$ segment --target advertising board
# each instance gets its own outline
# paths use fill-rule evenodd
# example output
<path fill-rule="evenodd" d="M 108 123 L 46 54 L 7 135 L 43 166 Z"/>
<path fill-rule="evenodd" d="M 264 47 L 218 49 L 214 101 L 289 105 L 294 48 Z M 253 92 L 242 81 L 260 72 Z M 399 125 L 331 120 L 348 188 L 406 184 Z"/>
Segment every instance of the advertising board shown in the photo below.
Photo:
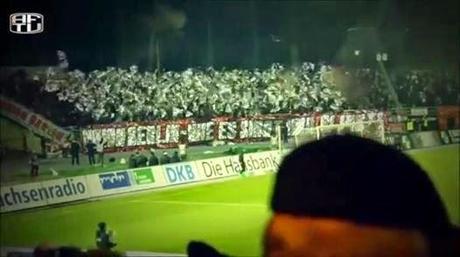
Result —
<path fill-rule="evenodd" d="M 177 184 L 188 183 L 200 180 L 201 178 L 198 173 L 194 162 L 183 162 L 179 163 L 162 165 L 163 169 L 165 180 L 168 184 Z"/>
<path fill-rule="evenodd" d="M 0 192 L 0 212 L 4 212 L 30 208 L 43 206 L 53 204 L 67 202 L 89 198 L 90 196 L 85 176 L 80 177 L 66 178 L 41 182 L 10 186 L 2 186 Z"/>
<path fill-rule="evenodd" d="M 209 159 L 201 160 L 196 161 L 196 164 L 198 171 L 204 179 L 212 179 L 239 175 L 243 169 L 243 165 L 240 161 L 238 156 L 230 156 L 226 157 L 222 157 Z"/>
<path fill-rule="evenodd" d="M 277 171 L 281 162 L 281 158 L 278 151 L 267 151 L 263 152 L 244 154 L 244 159 L 246 170 L 246 172 L 252 173 L 256 173 L 256 175 L 263 174 L 266 172 L 273 172 Z"/>
<path fill-rule="evenodd" d="M 155 177 L 152 171 L 152 168 L 148 167 L 146 168 L 132 170 L 133 178 L 136 185 L 140 185 L 151 184 L 155 182 Z"/>
<path fill-rule="evenodd" d="M 116 172 L 104 173 L 99 175 L 99 179 L 101 186 L 104 190 L 108 190 L 120 188 L 127 187 L 131 186 L 131 182 L 130 180 L 128 171 L 120 171 Z"/>

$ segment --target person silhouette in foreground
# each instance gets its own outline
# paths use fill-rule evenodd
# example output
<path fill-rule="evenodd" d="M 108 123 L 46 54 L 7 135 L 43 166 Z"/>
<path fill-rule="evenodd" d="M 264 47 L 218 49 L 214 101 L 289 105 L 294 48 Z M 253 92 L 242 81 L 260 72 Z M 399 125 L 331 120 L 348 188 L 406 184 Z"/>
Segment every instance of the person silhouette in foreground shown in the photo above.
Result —
<path fill-rule="evenodd" d="M 211 246 L 203 242 L 197 241 L 191 241 L 187 246 L 187 255 L 190 257 L 228 257 L 230 256 L 221 253 Z"/>
<path fill-rule="evenodd" d="M 436 190 L 426 173 L 413 161 L 404 154 L 392 148 L 367 139 L 346 135 L 348 136 L 332 136 L 306 144 L 296 149 L 283 160 L 276 177 L 271 204 L 273 215 L 268 223 L 264 237 L 263 253 L 265 257 L 401 257 L 447 257 L 460 256 L 460 231 L 450 223 L 446 210 Z M 216 255 L 207 256 L 225 256 L 215 251 Z"/>
<path fill-rule="evenodd" d="M 113 240 L 113 232 L 107 230 L 107 226 L 105 222 L 101 222 L 99 223 L 98 224 L 98 228 L 96 232 L 96 244 L 98 249 L 105 250 L 110 250 L 116 246 L 117 245 Z"/>
<path fill-rule="evenodd" d="M 80 249 L 76 247 L 68 246 L 54 247 L 46 243 L 42 243 L 35 248 L 32 255 L 34 257 L 88 257 L 87 254 Z M 21 256 L 23 255 L 18 255 Z"/>

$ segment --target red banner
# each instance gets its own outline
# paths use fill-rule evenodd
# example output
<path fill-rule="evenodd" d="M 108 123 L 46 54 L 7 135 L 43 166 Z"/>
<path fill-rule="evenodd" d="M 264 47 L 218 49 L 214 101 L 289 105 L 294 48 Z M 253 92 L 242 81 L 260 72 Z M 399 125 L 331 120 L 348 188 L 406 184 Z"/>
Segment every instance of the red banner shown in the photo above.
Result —
<path fill-rule="evenodd" d="M 283 114 L 249 117 L 244 118 L 228 117 L 220 117 L 209 120 L 202 120 L 186 119 L 173 121 L 131 122 L 102 125 L 93 125 L 82 131 L 82 137 L 85 142 L 90 139 L 94 142 L 98 142 L 102 136 L 107 143 L 107 150 L 111 151 L 128 150 L 138 148 L 147 148 L 151 147 L 164 148 L 177 147 L 178 144 L 188 144 L 192 145 L 217 140 L 221 141 L 242 142 L 260 141 L 270 139 L 276 132 L 276 127 L 281 126 L 288 136 L 294 135 L 296 131 L 322 125 L 342 124 L 362 121 L 377 120 L 386 120 L 386 114 L 382 112 L 368 111 L 350 111 L 345 113 L 335 114 L 322 114 L 318 113 L 302 114 Z"/>
<path fill-rule="evenodd" d="M 38 135 L 52 140 L 57 143 L 64 143 L 68 132 L 57 126 L 53 123 L 42 116 L 38 114 L 32 112 L 23 106 L 13 101 L 2 96 L 0 96 L 0 113 L 4 116 L 14 121 L 31 130 Z"/>
<path fill-rule="evenodd" d="M 458 106 L 442 106 L 437 108 L 438 112 L 438 121 L 439 129 L 442 130 L 452 129 L 456 129 L 460 128 L 460 107 Z M 448 128 L 450 124 L 451 128 Z"/>

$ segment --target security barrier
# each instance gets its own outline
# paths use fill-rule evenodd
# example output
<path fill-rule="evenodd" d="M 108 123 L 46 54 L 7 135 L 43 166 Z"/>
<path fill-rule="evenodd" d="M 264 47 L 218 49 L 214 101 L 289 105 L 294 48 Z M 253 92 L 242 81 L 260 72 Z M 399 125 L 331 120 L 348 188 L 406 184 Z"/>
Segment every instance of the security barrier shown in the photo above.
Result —
<path fill-rule="evenodd" d="M 162 173 L 161 168 L 157 166 L 147 167 L 134 169 L 122 170 L 97 174 L 88 175 L 87 178 L 89 188 L 91 193 L 91 197 L 97 197 L 116 194 L 148 189 L 163 187 L 167 185 Z"/>
<path fill-rule="evenodd" d="M 0 212 L 6 212 L 44 206 L 54 204 L 86 199 L 92 196 L 89 191 L 87 180 L 87 176 L 81 176 L 79 177 L 74 177 L 26 184 L 10 186 L 2 186 L 0 192 Z"/>
<path fill-rule="evenodd" d="M 230 156 L 186 162 L 174 163 L 165 165 L 122 170 L 97 174 L 57 179 L 53 180 L 9 186 L 2 186 L 0 190 L 0 212 L 2 213 L 57 204 L 101 197 L 142 190 L 176 186 L 181 184 L 220 179 L 239 175 L 243 172 L 252 175 L 262 175 L 276 170 L 281 160 L 281 156 L 278 151 L 266 151 L 246 154 L 240 160 L 239 156 Z"/>

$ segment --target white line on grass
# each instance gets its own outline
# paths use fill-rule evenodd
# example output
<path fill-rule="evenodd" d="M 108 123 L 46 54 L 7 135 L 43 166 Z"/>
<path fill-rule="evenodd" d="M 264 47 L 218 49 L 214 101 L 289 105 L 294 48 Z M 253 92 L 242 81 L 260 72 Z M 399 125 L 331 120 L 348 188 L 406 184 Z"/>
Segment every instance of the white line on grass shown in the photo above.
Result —
<path fill-rule="evenodd" d="M 246 207 L 265 208 L 269 209 L 267 208 L 269 207 L 265 204 L 239 203 L 234 203 L 214 202 L 202 202 L 182 201 L 167 201 L 161 200 L 157 201 L 137 200 L 131 200 L 130 203 L 139 203 L 160 204 L 165 204 L 186 205 L 191 205 L 212 206 L 219 206 L 240 207 Z"/>

